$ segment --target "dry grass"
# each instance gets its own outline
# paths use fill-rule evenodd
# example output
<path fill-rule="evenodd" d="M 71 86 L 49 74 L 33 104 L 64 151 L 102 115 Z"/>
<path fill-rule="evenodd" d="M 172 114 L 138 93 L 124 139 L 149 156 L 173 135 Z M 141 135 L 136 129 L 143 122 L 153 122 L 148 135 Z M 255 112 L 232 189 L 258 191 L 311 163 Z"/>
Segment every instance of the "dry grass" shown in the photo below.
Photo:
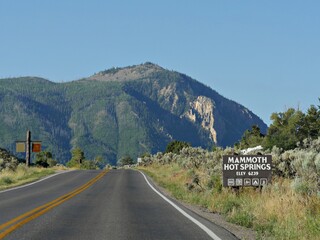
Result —
<path fill-rule="evenodd" d="M 27 168 L 27 167 L 23 165 L 19 165 L 15 171 L 13 171 L 5 170 L 0 172 L 0 190 L 6 189 L 14 187 L 28 183 L 35 181 L 45 176 L 55 173 L 56 170 L 61 170 L 63 169 L 51 168 L 50 169 L 46 168 L 33 167 Z"/>
<path fill-rule="evenodd" d="M 259 239 L 320 239 L 320 198 L 316 196 L 308 196 L 295 193 L 292 189 L 290 179 L 274 179 L 273 183 L 261 191 L 251 188 L 243 188 L 238 195 L 227 188 L 216 190 L 207 188 L 208 180 L 202 170 L 186 170 L 181 168 L 175 164 L 169 165 L 153 164 L 146 167 L 140 168 L 148 173 L 157 182 L 162 186 L 168 189 L 174 197 L 189 203 L 196 204 L 205 207 L 214 212 L 218 212 L 224 215 L 228 221 L 244 226 L 252 228 L 256 230 Z M 198 186 L 196 183 L 192 189 L 188 188 L 189 184 L 193 181 L 195 175 L 201 180 Z"/>

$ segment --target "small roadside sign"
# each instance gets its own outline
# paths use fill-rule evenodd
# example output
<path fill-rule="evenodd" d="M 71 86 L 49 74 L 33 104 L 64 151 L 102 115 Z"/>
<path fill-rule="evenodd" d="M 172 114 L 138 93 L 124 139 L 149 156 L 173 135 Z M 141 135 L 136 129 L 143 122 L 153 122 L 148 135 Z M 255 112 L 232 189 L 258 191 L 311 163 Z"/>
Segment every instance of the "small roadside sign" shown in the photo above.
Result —
<path fill-rule="evenodd" d="M 20 141 L 22 142 L 16 142 L 16 152 L 25 152 L 26 150 L 26 146 L 24 145 L 26 145 L 24 141 Z"/>
<path fill-rule="evenodd" d="M 41 152 L 41 142 L 33 142 L 32 145 L 32 152 Z"/>

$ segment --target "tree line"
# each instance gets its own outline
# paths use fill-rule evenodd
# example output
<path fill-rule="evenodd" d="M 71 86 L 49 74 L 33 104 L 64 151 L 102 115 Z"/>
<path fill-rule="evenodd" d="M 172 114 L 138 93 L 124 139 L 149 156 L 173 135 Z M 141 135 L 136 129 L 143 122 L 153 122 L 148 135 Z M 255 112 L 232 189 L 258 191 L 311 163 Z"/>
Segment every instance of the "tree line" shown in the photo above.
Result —
<path fill-rule="evenodd" d="M 284 112 L 273 113 L 270 118 L 273 121 L 269 127 L 266 135 L 262 134 L 258 126 L 252 126 L 252 129 L 245 131 L 240 141 L 234 146 L 241 149 L 253 147 L 260 145 L 266 149 L 271 149 L 274 145 L 285 150 L 294 149 L 297 145 L 301 144 L 304 139 L 308 139 L 310 140 L 317 139 L 320 135 L 320 106 L 311 105 L 308 109 L 306 113 L 304 113 L 299 109 L 290 108 Z"/>

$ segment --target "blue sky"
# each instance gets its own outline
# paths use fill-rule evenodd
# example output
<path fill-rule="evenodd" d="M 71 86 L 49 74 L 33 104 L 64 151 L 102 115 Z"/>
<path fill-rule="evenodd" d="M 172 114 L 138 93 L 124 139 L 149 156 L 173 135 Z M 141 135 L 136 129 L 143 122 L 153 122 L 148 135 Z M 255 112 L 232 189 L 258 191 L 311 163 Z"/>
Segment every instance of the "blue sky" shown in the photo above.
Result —
<path fill-rule="evenodd" d="M 182 72 L 213 88 L 221 94 L 244 105 L 259 116 L 269 125 L 271 112 L 283 111 L 290 107 L 299 107 L 304 111 L 312 104 L 317 104 L 320 96 L 320 1 L 276 1 L 266 0 L 238 1 L 206 0 L 198 1 L 190 0 L 162 1 L 138 0 L 133 1 L 113 0 L 69 0 L 65 1 L 61 0 L 0 0 L 0 78 L 24 76 L 40 76 L 56 82 L 73 80 L 89 76 L 99 71 L 113 67 L 122 67 L 151 61 L 165 68 Z"/>

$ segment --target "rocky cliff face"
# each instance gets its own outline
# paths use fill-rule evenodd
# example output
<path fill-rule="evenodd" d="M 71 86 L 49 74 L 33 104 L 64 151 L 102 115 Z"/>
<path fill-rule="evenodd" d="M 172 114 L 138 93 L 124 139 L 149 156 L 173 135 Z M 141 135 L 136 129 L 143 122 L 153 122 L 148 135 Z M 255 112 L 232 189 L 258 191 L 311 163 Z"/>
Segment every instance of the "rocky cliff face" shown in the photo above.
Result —
<path fill-rule="evenodd" d="M 209 134 L 210 140 L 211 138 L 216 145 L 217 143 L 217 134 L 215 129 L 214 128 L 214 122 L 215 124 L 214 115 L 214 104 L 212 100 L 207 97 L 203 96 L 198 96 L 197 99 L 192 102 L 190 102 L 190 109 L 183 115 L 181 116 L 188 118 L 192 122 L 200 124 L 202 128 L 206 130 L 211 134 Z"/>

